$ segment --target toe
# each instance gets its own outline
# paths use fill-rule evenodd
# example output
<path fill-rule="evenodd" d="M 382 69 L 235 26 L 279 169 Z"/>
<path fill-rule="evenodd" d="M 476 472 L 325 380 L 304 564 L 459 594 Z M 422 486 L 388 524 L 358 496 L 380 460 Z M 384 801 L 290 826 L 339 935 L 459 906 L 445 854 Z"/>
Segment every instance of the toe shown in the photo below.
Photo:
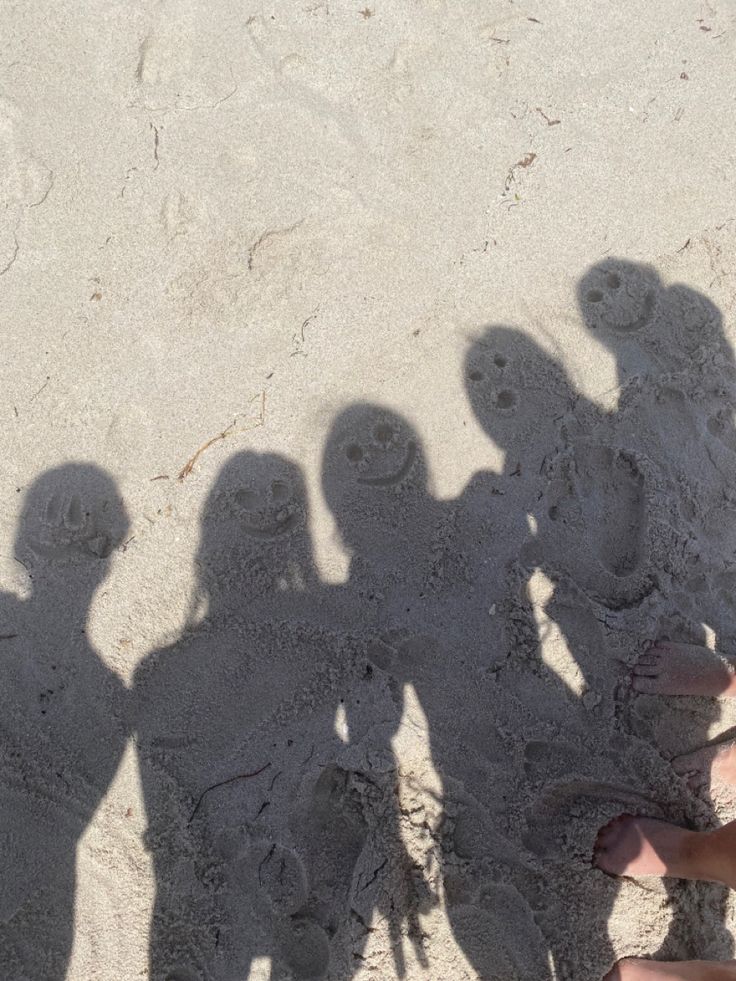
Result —
<path fill-rule="evenodd" d="M 674 651 L 674 646 L 670 641 L 664 640 L 659 640 L 653 644 L 648 653 L 652 654 L 665 655 L 670 654 Z"/>
<path fill-rule="evenodd" d="M 709 770 L 715 756 L 716 750 L 705 748 L 700 750 L 674 758 L 671 762 L 673 769 L 688 782 L 692 788 L 702 785 L 707 776 L 705 772 Z"/>
<path fill-rule="evenodd" d="M 638 675 L 634 675 L 632 682 L 633 688 L 640 693 L 657 694 L 661 693 L 661 688 L 658 677 L 651 677 Z"/>
<path fill-rule="evenodd" d="M 608 850 L 612 837 L 612 826 L 613 822 L 610 822 L 599 830 L 593 848 L 593 859 L 592 864 L 596 867 L 600 867 L 600 861 L 605 855 Z"/>
<path fill-rule="evenodd" d="M 633 671 L 634 676 L 645 677 L 655 677 L 659 675 L 661 669 L 658 661 L 651 664 L 643 664 L 639 662 L 634 666 Z"/>
<path fill-rule="evenodd" d="M 652 666 L 658 664 L 660 660 L 660 655 L 657 653 L 652 651 L 648 651 L 643 654 L 637 659 L 636 666 Z"/>
<path fill-rule="evenodd" d="M 685 780 L 690 790 L 694 793 L 699 792 L 707 783 L 707 779 L 704 773 L 700 771 L 693 771 L 685 776 Z"/>
<path fill-rule="evenodd" d="M 601 827 L 596 837 L 593 850 L 593 865 L 600 867 L 598 859 L 603 858 L 608 851 L 615 845 L 620 830 L 621 824 L 630 819 L 632 815 L 626 814 L 622 814 L 611 819 L 608 823 Z"/>
<path fill-rule="evenodd" d="M 687 754 L 672 759 L 671 764 L 676 773 L 683 776 L 696 771 L 698 767 L 695 761 L 696 754 Z"/>

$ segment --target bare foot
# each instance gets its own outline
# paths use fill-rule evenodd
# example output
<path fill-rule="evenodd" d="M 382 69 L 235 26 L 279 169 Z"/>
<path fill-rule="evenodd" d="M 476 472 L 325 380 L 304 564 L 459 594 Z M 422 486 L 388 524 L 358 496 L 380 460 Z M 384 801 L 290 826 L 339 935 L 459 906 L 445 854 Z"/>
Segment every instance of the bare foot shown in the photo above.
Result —
<path fill-rule="evenodd" d="M 633 688 L 641 693 L 669 695 L 712 696 L 723 695 L 736 697 L 736 660 L 697 645 L 658 641 L 639 658 L 633 670 Z"/>
<path fill-rule="evenodd" d="M 670 876 L 680 878 L 699 878 L 701 870 L 694 867 L 693 858 L 693 842 L 700 837 L 697 833 L 659 820 L 629 815 L 621 815 L 603 827 L 599 832 L 594 849 L 594 865 L 609 874 L 619 876 Z"/>
<path fill-rule="evenodd" d="M 691 789 L 698 790 L 707 785 L 709 790 L 718 783 L 731 787 L 736 787 L 736 741 L 728 741 L 716 745 L 706 746 L 673 759 L 672 765 L 676 772 L 686 779 Z"/>
<path fill-rule="evenodd" d="M 676 981 L 733 981 L 736 977 L 736 962 L 693 961 L 671 962 L 659 962 L 637 958 L 627 958 L 618 962 L 602 981 Z"/>

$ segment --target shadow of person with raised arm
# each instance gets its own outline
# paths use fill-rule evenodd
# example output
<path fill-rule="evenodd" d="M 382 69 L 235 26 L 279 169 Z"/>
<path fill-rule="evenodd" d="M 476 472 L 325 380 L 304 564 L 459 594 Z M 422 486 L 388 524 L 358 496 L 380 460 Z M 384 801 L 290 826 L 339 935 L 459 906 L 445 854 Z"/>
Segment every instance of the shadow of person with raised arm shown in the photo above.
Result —
<path fill-rule="evenodd" d="M 502 714 L 511 701 L 516 722 L 505 723 L 514 734 L 516 764 L 509 796 L 516 804 L 519 844 L 529 849 L 528 867 L 511 878 L 532 908 L 535 924 L 542 930 L 557 977 L 588 976 L 592 965 L 580 963 L 574 931 L 559 929 L 559 909 L 605 921 L 615 895 L 615 887 L 602 890 L 574 865 L 584 827 L 570 828 L 572 818 L 592 814 L 591 827 L 596 828 L 597 798 L 614 784 L 630 800 L 628 789 L 637 780 L 628 780 L 619 760 L 613 731 L 614 693 L 619 665 L 606 659 L 604 627 L 598 605 L 585 591 L 611 587 L 611 576 L 591 554 L 577 500 L 563 496 L 581 441 L 601 424 L 602 412 L 574 388 L 562 365 L 524 332 L 506 326 L 491 326 L 469 347 L 463 374 L 469 401 L 483 430 L 504 454 L 504 469 L 494 482 L 503 495 L 506 535 L 489 537 L 477 547 L 480 555 L 497 558 L 486 574 L 505 632 L 491 690 Z M 473 478 L 465 495 L 476 509 L 498 510 L 496 502 L 481 492 L 486 479 Z M 599 936 L 594 956 L 603 972 L 613 959 L 608 937 Z"/>
<path fill-rule="evenodd" d="M 522 331 L 492 326 L 470 350 L 466 362 L 467 392 L 480 425 L 505 453 L 504 475 L 520 484 L 519 507 L 527 513 L 532 531 L 512 564 L 505 615 L 509 637 L 509 658 L 497 678 L 505 690 L 515 690 L 540 711 L 541 732 L 524 734 L 523 769 L 515 796 L 533 799 L 525 812 L 524 842 L 537 859 L 544 886 L 534 910 L 549 939 L 553 959 L 561 976 L 602 975 L 612 963 L 614 949 L 603 933 L 585 947 L 596 963 L 579 963 L 581 949 L 572 930 L 560 935 L 557 911 L 565 904 L 572 919 L 606 921 L 619 887 L 612 880 L 596 881 L 579 857 L 594 840 L 599 821 L 624 808 L 653 808 L 657 814 L 676 802 L 667 773 L 650 741 L 639 739 L 621 719 L 629 699 L 621 683 L 621 660 L 631 662 L 630 653 L 658 601 L 660 580 L 676 541 L 656 504 L 661 482 L 655 462 L 641 454 L 620 429 L 618 411 L 602 409 L 574 389 L 563 368 Z M 530 883 L 530 900 L 537 885 Z"/>
<path fill-rule="evenodd" d="M 0 711 L 2 787 L 0 802 L 0 973 L 7 978 L 39 978 L 62 981 L 67 975 L 74 931 L 77 845 L 113 779 L 125 749 L 127 734 L 124 684 L 89 641 L 86 630 L 93 598 L 108 574 L 112 552 L 123 540 L 129 523 L 113 478 L 92 464 L 72 463 L 50 470 L 35 480 L 25 495 L 15 543 L 15 557 L 28 571 L 30 594 L 24 599 L 6 595 L 1 598 L 2 668 Z"/>
<path fill-rule="evenodd" d="M 720 312 L 705 296 L 682 284 L 666 286 L 652 267 L 617 259 L 608 259 L 590 268 L 579 284 L 578 299 L 585 324 L 598 341 L 615 356 L 619 387 L 615 428 L 619 442 L 651 465 L 655 492 L 650 495 L 649 559 L 656 579 L 656 602 L 646 616 L 630 623 L 630 633 L 639 626 L 643 639 L 656 642 L 634 665 L 633 694 L 626 705 L 625 719 L 635 732 L 659 746 L 667 759 L 677 756 L 706 742 L 721 713 L 715 703 L 667 700 L 660 696 L 708 694 L 703 682 L 715 657 L 704 648 L 705 628 L 710 628 L 719 651 L 731 657 L 735 652 L 733 587 L 735 579 L 732 557 L 736 543 L 730 489 L 736 476 L 736 430 L 733 424 L 733 406 L 736 399 L 736 373 L 732 349 L 724 333 Z M 717 959 L 730 958 L 733 946 L 722 924 L 726 897 L 721 887 L 668 882 L 673 915 L 668 934 L 654 958 L 681 961 L 704 956 Z M 709 817 L 681 786 L 681 804 L 670 802 L 665 815 L 676 823 L 702 827 Z M 702 916 L 704 910 L 720 908 L 719 916 Z"/>
<path fill-rule="evenodd" d="M 333 920 L 349 920 L 346 895 L 364 835 L 362 814 L 345 774 L 333 761 L 343 744 L 334 731 L 334 694 L 350 657 L 349 646 L 336 644 L 334 634 L 321 628 L 324 595 L 313 562 L 306 490 L 299 466 L 280 455 L 241 452 L 224 464 L 202 509 L 200 543 L 196 559 L 197 585 L 189 623 L 179 641 L 148 656 L 136 673 L 134 691 L 141 775 L 148 822 L 146 840 L 153 857 L 156 891 L 151 931 L 150 967 L 151 977 L 241 979 L 261 957 L 269 960 L 274 978 L 290 970 L 297 978 L 322 976 L 331 958 Z"/>
<path fill-rule="evenodd" d="M 570 867 L 560 875 L 561 837 L 584 848 L 597 814 L 612 817 L 616 809 L 692 820 L 699 808 L 674 782 L 655 745 L 662 708 L 643 706 L 620 681 L 620 660 L 630 666 L 642 644 L 664 631 L 702 640 L 700 622 L 711 605 L 706 598 L 697 612 L 687 592 L 703 592 L 697 567 L 710 508 L 722 510 L 723 470 L 730 466 L 707 434 L 728 446 L 723 407 L 732 362 L 713 304 L 682 286 L 665 290 L 651 269 L 611 260 L 591 270 L 582 281 L 579 296 L 585 321 L 616 353 L 620 384 L 615 404 L 600 409 L 572 392 L 568 381 L 556 371 L 570 409 L 559 414 L 556 452 L 542 460 L 538 502 L 529 509 L 535 535 L 521 550 L 517 604 L 506 613 L 517 648 L 508 670 L 525 647 L 540 652 L 514 677 L 514 687 L 529 686 L 529 674 L 540 672 L 552 706 L 559 706 L 560 679 L 566 688 L 568 724 L 553 742 L 532 740 L 525 751 L 525 771 L 537 784 L 538 803 L 527 813 L 526 844 L 550 869 L 545 901 L 558 909 L 563 900 L 572 919 L 604 921 L 619 886 L 614 880 L 585 876 L 586 863 L 570 853 Z M 499 411 L 497 392 L 525 387 L 536 346 L 525 336 L 494 328 L 470 354 L 467 367 L 469 393 L 480 423 L 507 455 L 506 473 L 518 476 L 517 447 L 523 446 L 534 466 L 536 432 L 522 440 L 523 425 Z M 677 911 L 659 955 L 686 958 L 698 907 L 690 887 L 668 889 Z M 607 938 L 599 936 L 596 965 L 576 963 L 576 945 L 550 931 L 552 953 L 561 976 L 604 972 L 613 957 Z M 514 360 L 504 355 L 499 366 L 489 358 L 501 335 L 517 348 L 517 382 L 510 381 Z M 650 653 L 635 668 L 634 688 L 653 691 Z M 703 510 L 693 487 L 693 473 L 706 484 L 719 472 Z M 495 371 L 498 376 L 487 397 L 478 388 Z M 708 946 L 716 953 L 727 948 L 721 935 Z M 544 901 L 536 914 L 545 923 Z M 713 714 L 705 712 L 703 735 Z M 723 602 L 714 622 L 723 621 Z M 537 403 L 541 420 L 545 400 Z"/>
<path fill-rule="evenodd" d="M 427 467 L 420 438 L 406 419 L 383 406 L 359 403 L 349 406 L 335 419 L 324 449 L 323 488 L 344 545 L 350 555 L 350 576 L 342 591 L 356 629 L 368 637 L 368 655 L 377 684 L 387 686 L 394 701 L 393 725 L 387 722 L 367 734 L 373 745 L 367 759 L 389 760 L 389 766 L 370 775 L 380 786 L 384 807 L 373 845 L 377 871 L 366 894 L 354 897 L 362 923 L 369 925 L 374 915 L 387 923 L 397 976 L 406 975 L 405 945 L 411 945 L 417 963 L 429 968 L 423 940 L 434 910 L 445 904 L 456 940 L 481 976 L 548 977 L 543 941 L 527 903 L 509 878 L 513 869 L 527 875 L 522 846 L 508 831 L 509 776 L 513 751 L 507 728 L 524 724 L 513 695 L 500 697 L 493 689 L 493 675 L 504 655 L 489 609 L 502 593 L 495 552 L 518 550 L 526 516 L 490 475 L 477 476 L 472 489 L 456 501 L 438 501 L 430 494 Z"/>

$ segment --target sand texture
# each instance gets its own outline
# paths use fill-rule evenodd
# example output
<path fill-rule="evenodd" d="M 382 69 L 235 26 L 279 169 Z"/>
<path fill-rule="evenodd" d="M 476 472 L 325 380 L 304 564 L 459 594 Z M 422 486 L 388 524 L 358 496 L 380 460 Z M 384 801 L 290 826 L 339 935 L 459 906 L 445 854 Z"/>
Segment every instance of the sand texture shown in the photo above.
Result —
<path fill-rule="evenodd" d="M 736 816 L 732 798 L 693 791 L 669 761 L 736 726 L 731 700 L 636 694 L 629 672 L 646 643 L 663 636 L 736 653 L 736 127 L 736 12 L 720 0 L 583 3 L 566 0 L 210 0 L 67 0 L 49 5 L 27 0 L 0 7 L 0 981 L 412 981 L 599 981 L 620 956 L 732 957 L 733 897 L 719 885 L 610 878 L 590 865 L 597 829 L 624 810 L 707 830 Z"/>

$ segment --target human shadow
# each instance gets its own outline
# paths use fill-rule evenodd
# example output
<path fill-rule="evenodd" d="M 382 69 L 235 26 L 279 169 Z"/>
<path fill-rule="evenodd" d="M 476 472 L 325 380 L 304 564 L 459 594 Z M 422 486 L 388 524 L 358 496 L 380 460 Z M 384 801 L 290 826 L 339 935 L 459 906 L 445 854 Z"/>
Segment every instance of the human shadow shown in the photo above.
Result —
<path fill-rule="evenodd" d="M 611 643 L 622 611 L 651 594 L 651 581 L 639 570 L 637 558 L 643 533 L 640 520 L 630 520 L 640 481 L 632 472 L 631 456 L 615 444 L 611 414 L 577 390 L 561 363 L 521 330 L 498 326 L 488 328 L 470 348 L 464 365 L 468 396 L 479 424 L 505 455 L 504 478 L 520 487 L 513 500 L 530 529 L 509 552 L 505 567 L 505 659 L 496 678 L 506 698 L 512 692 L 537 718 L 517 728 L 520 763 L 515 775 L 514 798 L 520 803 L 523 844 L 528 850 L 533 873 L 518 885 L 532 907 L 558 977 L 602 976 L 613 961 L 613 950 L 604 931 L 586 937 L 584 964 L 574 931 L 559 931 L 559 910 L 565 908 L 569 917 L 606 922 L 618 889 L 612 881 L 597 882 L 590 876 L 586 845 L 615 799 L 619 809 L 640 806 L 648 800 L 641 790 L 640 765 L 653 755 L 643 743 L 631 763 L 625 751 L 628 738 L 618 724 L 622 653 Z"/>
<path fill-rule="evenodd" d="M 74 931 L 77 845 L 115 775 L 128 738 L 124 684 L 91 643 L 87 633 L 90 607 L 109 570 L 111 554 L 124 540 L 129 521 L 112 477 L 92 464 L 70 463 L 48 471 L 36 479 L 25 494 L 14 547 L 15 560 L 27 571 L 28 597 L 1 596 L 2 671 L 0 725 L 2 732 L 2 788 L 0 902 L 0 962 L 3 978 L 31 977 L 62 981 L 67 975 Z"/>
<path fill-rule="evenodd" d="M 157 887 L 151 926 L 150 973 L 154 978 L 244 978 L 261 957 L 269 961 L 271 976 L 318 977 L 327 969 L 331 938 L 351 925 L 346 901 L 352 871 L 366 834 L 350 773 L 336 763 L 344 745 L 334 730 L 334 691 L 340 688 L 343 670 L 352 671 L 354 658 L 335 630 L 322 630 L 330 600 L 315 571 L 310 537 L 307 493 L 299 466 L 279 455 L 245 452 L 234 455 L 222 468 L 203 507 L 191 620 L 178 641 L 149 655 L 137 670 L 133 689 L 141 776 L 148 823 L 146 842 L 152 856 Z"/>
<path fill-rule="evenodd" d="M 639 645 L 669 629 L 700 641 L 703 621 L 731 644 L 727 621 L 736 573 L 725 557 L 715 571 L 716 592 L 708 596 L 701 549 L 714 559 L 723 545 L 723 487 L 736 465 L 736 439 L 727 416 L 734 368 L 715 307 L 685 287 L 664 287 L 648 268 L 612 260 L 591 269 L 580 283 L 580 310 L 591 332 L 617 357 L 617 391 L 589 399 L 578 390 L 560 362 L 521 330 L 490 326 L 471 344 L 462 370 L 468 398 L 480 425 L 504 456 L 503 469 L 474 473 L 456 500 L 436 497 L 418 427 L 387 406 L 356 402 L 337 414 L 325 441 L 321 485 L 350 565 L 344 584 L 322 583 L 313 560 L 306 489 L 298 464 L 274 454 L 240 453 L 224 465 L 203 508 L 191 621 L 178 641 L 148 656 L 136 674 L 133 697 L 156 891 L 151 937 L 152 978 L 239 980 L 263 958 L 271 977 L 350 977 L 366 967 L 403 978 L 414 968 L 432 972 L 426 934 L 443 908 L 454 940 L 479 977 L 601 978 L 616 956 L 603 926 L 613 912 L 620 883 L 589 869 L 595 830 L 621 809 L 702 822 L 704 808 L 673 775 L 657 747 L 676 727 L 658 701 L 634 695 L 626 679 Z M 660 955 L 689 957 L 698 903 L 720 901 L 717 887 L 676 886 L 668 890 L 675 914 Z M 701 705 L 689 746 L 703 741 L 716 713 Z M 727 942 L 716 930 L 699 952 L 719 956 Z M 389 937 L 389 952 L 374 949 L 378 923 Z"/>
<path fill-rule="evenodd" d="M 708 628 L 717 647 L 726 653 L 734 653 L 732 585 L 734 581 L 731 509 L 727 499 L 736 473 L 736 430 L 733 423 L 733 406 L 736 395 L 736 365 L 719 310 L 707 297 L 683 284 L 665 285 L 653 267 L 612 257 L 591 267 L 579 282 L 578 301 L 585 326 L 615 358 L 618 386 L 617 410 L 609 420 L 619 446 L 647 464 L 647 559 L 655 589 L 648 617 L 630 617 L 629 632 L 639 627 L 644 639 L 666 638 L 705 645 Z M 669 882 L 667 888 L 672 914 L 669 930 L 654 959 L 681 960 L 700 958 L 726 959 L 732 955 L 732 943 L 724 925 L 727 891 L 718 885 Z M 712 700 L 641 695 L 627 699 L 621 720 L 634 733 L 660 748 L 666 759 L 706 743 L 721 711 Z M 700 802 L 677 780 L 677 793 L 664 799 L 665 815 L 677 823 L 700 828 L 714 824 L 713 802 L 706 794 Z"/>
<path fill-rule="evenodd" d="M 575 853 L 600 821 L 623 809 L 699 826 L 708 820 L 702 806 L 673 775 L 657 749 L 683 727 L 661 700 L 634 695 L 626 676 L 644 642 L 663 636 L 703 643 L 705 624 L 720 638 L 733 610 L 726 596 L 731 568 L 714 528 L 713 508 L 727 526 L 721 500 L 735 461 L 728 407 L 733 398 L 733 362 L 717 310 L 707 299 L 684 286 L 665 287 L 650 267 L 609 259 L 585 273 L 577 294 L 585 324 L 615 356 L 619 386 L 596 403 L 576 392 L 558 365 L 542 369 L 568 408 L 556 410 L 553 438 L 541 437 L 544 455 L 535 446 L 541 436 L 498 408 L 500 401 L 512 409 L 515 390 L 529 391 L 529 362 L 540 359 L 536 344 L 517 332 L 492 327 L 471 351 L 466 368 L 470 398 L 481 425 L 506 453 L 506 472 L 518 475 L 525 463 L 516 459 L 519 447 L 541 462 L 537 501 L 527 504 L 535 535 L 521 547 L 510 608 L 506 612 L 516 648 L 502 672 L 506 685 L 528 690 L 531 677 L 538 676 L 548 696 L 534 701 L 555 713 L 556 739 L 528 741 L 523 764 L 537 801 L 527 809 L 524 842 L 537 857 L 548 880 L 535 917 L 543 928 L 551 909 L 548 937 L 558 976 L 602 975 L 613 960 L 613 949 L 602 932 L 585 950 L 596 964 L 578 962 L 578 946 L 554 928 L 555 912 L 564 905 L 583 922 L 605 922 L 612 911 L 619 883 L 587 872 L 587 862 Z M 721 914 L 700 925 L 702 908 L 724 907 L 721 887 L 678 883 L 666 885 L 673 916 L 657 958 L 726 957 L 731 949 Z M 701 704 L 696 714 L 688 705 L 686 749 L 702 743 L 719 711 L 711 704 Z M 502 337 L 516 348 L 516 358 L 490 356 Z M 543 422 L 547 397 L 532 408 L 532 416 Z M 519 369 L 515 383 L 508 374 L 515 362 Z M 721 589 L 706 589 L 711 576 Z M 702 555 L 709 554 L 708 581 Z"/>
<path fill-rule="evenodd" d="M 350 559 L 349 579 L 341 591 L 368 639 L 367 654 L 377 678 L 389 688 L 395 705 L 394 723 L 372 734 L 379 758 L 389 757 L 394 786 L 391 805 L 382 812 L 381 839 L 375 850 L 383 856 L 380 879 L 373 887 L 372 908 L 361 908 L 363 922 L 387 921 L 396 977 L 407 973 L 406 946 L 420 966 L 431 969 L 425 948 L 427 915 L 445 900 L 454 937 L 481 977 L 549 977 L 544 942 L 517 881 L 534 878 L 523 843 L 508 825 L 508 802 L 513 799 L 513 730 L 528 718 L 513 693 L 501 692 L 494 679 L 506 656 L 499 623 L 505 587 L 504 569 L 529 533 L 523 503 L 498 473 L 477 474 L 459 500 L 442 501 L 432 496 L 421 438 L 407 420 L 384 406 L 357 402 L 338 414 L 326 441 L 323 466 L 323 491 Z M 422 754 L 406 741 L 407 730 L 427 741 Z M 498 604 L 498 619 L 488 614 Z"/>

